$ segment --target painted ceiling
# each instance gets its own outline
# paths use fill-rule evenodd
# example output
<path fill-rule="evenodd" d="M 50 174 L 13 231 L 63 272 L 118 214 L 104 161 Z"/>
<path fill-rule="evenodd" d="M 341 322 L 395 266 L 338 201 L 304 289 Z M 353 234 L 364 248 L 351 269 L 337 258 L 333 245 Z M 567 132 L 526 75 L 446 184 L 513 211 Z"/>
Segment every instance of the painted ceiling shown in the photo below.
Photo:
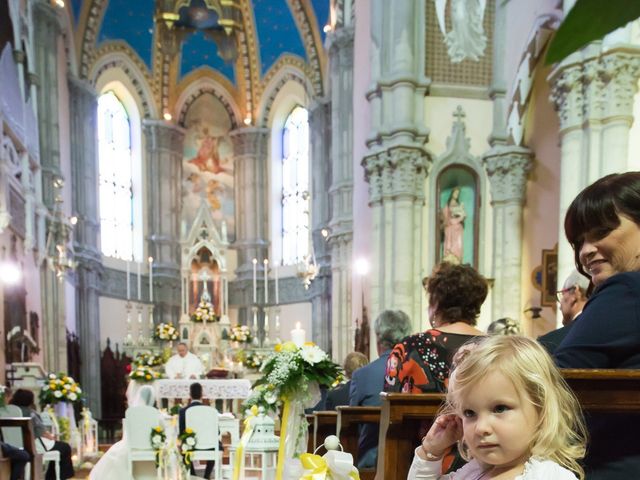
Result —
<path fill-rule="evenodd" d="M 262 0 L 250 0 L 253 13 L 259 51 L 261 70 L 263 76 L 282 54 L 293 54 L 308 61 L 302 36 L 294 20 L 289 3 L 294 2 L 308 1 L 315 14 L 315 18 L 324 43 L 323 26 L 327 23 L 329 14 L 329 0 Z M 150 70 L 152 66 L 153 19 L 155 4 L 155 0 L 108 0 L 101 25 L 98 30 L 97 45 L 114 40 L 120 40 L 128 43 Z M 235 84 L 234 65 L 226 63 L 217 55 L 217 45 L 200 31 L 189 36 L 183 43 L 180 70 L 180 78 L 200 67 L 207 66 L 219 72 Z M 82 12 L 83 3 L 90 0 L 71 0 L 71 8 L 76 24 Z"/>

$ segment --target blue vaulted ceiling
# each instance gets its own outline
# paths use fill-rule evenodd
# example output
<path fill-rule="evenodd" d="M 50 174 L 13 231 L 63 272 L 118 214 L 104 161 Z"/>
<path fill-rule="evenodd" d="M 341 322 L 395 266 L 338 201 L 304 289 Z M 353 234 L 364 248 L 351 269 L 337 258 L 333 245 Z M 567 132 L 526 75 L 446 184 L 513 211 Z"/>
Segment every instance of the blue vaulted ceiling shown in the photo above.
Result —
<path fill-rule="evenodd" d="M 283 53 L 295 54 L 307 60 L 304 44 L 286 0 L 252 0 L 262 71 L 263 75 Z M 153 18 L 155 5 L 154 0 L 109 0 L 98 38 L 98 43 L 109 40 L 123 40 L 133 48 L 150 69 L 152 65 Z M 202 66 L 207 66 L 216 70 L 235 83 L 233 66 L 226 64 L 217 54 L 217 47 L 213 41 L 206 38 L 201 32 L 190 36 L 183 44 L 180 72 L 181 77 Z M 309 0 L 315 12 L 320 32 L 327 21 L 329 10 L 329 0 Z M 76 22 L 80 14 L 80 7 L 83 0 L 71 0 Z M 292 0 L 298 2 L 303 0 Z"/>
<path fill-rule="evenodd" d="M 71 6 L 75 23 L 77 24 L 79 19 L 80 14 L 82 5 L 82 0 L 71 0 Z"/>

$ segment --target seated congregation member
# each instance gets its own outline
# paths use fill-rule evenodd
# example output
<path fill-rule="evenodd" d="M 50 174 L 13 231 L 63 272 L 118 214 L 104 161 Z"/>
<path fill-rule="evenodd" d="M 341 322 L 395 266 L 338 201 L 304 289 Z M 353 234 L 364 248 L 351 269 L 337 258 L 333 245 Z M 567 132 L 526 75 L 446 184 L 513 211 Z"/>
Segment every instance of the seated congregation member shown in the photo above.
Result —
<path fill-rule="evenodd" d="M 563 318 L 562 320 L 563 326 L 544 335 L 538 337 L 538 341 L 548 350 L 550 354 L 553 354 L 559 345 L 566 336 L 583 310 L 588 298 L 587 294 L 590 283 L 589 279 L 582 275 L 577 270 L 573 270 L 564 283 L 562 289 L 556 292 L 559 306 Z"/>
<path fill-rule="evenodd" d="M 130 480 L 128 464 L 128 457 L 129 445 L 125 434 L 123 433 L 122 439 L 111 446 L 95 465 L 91 471 L 89 477 L 90 480 Z M 154 407 L 155 403 L 154 389 L 149 385 L 143 385 L 137 392 L 136 396 L 131 402 L 130 407 L 147 406 Z M 137 468 L 135 480 L 151 480 L 157 478 L 155 464 L 153 470 L 141 472 Z"/>
<path fill-rule="evenodd" d="M 26 451 L 6 443 L 0 440 L 0 450 L 2 450 L 2 455 L 10 460 L 10 479 L 6 480 L 21 480 L 25 479 L 25 469 L 26 465 L 31 459 L 30 454 Z"/>
<path fill-rule="evenodd" d="M 427 280 L 426 286 L 429 297 L 429 319 L 432 329 L 405 338 L 393 348 L 387 361 L 384 389 L 387 392 L 424 393 L 445 392 L 452 358 L 460 346 L 477 336 L 484 336 L 483 332 L 474 327 L 481 307 L 487 296 L 488 288 L 486 280 L 469 265 L 456 265 L 449 263 L 441 263 Z"/>
<path fill-rule="evenodd" d="M 36 448 L 40 451 L 56 451 L 60 452 L 60 479 L 67 479 L 74 476 L 74 470 L 71 455 L 71 448 L 69 444 L 65 442 L 59 441 L 49 432 L 43 423 L 39 413 L 35 409 L 35 399 L 34 394 L 31 390 L 19 389 L 13 393 L 10 403 L 21 408 L 23 416 L 32 418 L 34 434 L 36 438 Z M 45 478 L 47 480 L 53 480 L 56 478 L 54 465 L 52 461 L 48 466 Z"/>
<path fill-rule="evenodd" d="M 180 409 L 178 414 L 179 426 L 179 434 L 181 434 L 185 431 L 186 425 L 186 411 L 192 407 L 204 405 L 202 401 L 203 389 L 202 385 L 197 382 L 190 384 L 190 401 L 188 405 Z M 205 478 L 209 478 L 213 470 L 214 462 L 210 460 L 206 463 L 204 475 Z M 191 474 L 196 474 L 192 463 L 191 468 Z M 222 448 L 221 444 L 219 448 Z"/>
<path fill-rule="evenodd" d="M 565 217 L 565 234 L 574 251 L 576 266 L 581 273 L 589 277 L 595 288 L 579 317 L 554 354 L 557 365 L 562 368 L 640 369 L 640 171 L 605 176 L 584 189 L 571 203 Z M 640 478 L 640 451 L 637 438 L 640 427 L 640 415 L 609 415 L 599 414 L 588 417 L 590 443 L 585 463 L 587 478 L 591 480 L 610 480 Z"/>
<path fill-rule="evenodd" d="M 487 331 L 487 335 L 520 335 L 520 327 L 516 320 L 506 317 L 494 321 L 488 326 Z"/>
<path fill-rule="evenodd" d="M 343 366 L 347 382 L 336 387 L 328 392 L 325 404 L 326 410 L 335 410 L 337 406 L 342 406 L 349 405 L 349 394 L 351 383 L 351 379 L 354 372 L 358 369 L 368 364 L 368 359 L 362 352 L 350 352 L 345 358 Z"/>
<path fill-rule="evenodd" d="M 480 342 L 478 346 L 467 354 L 451 375 L 445 410 L 435 421 L 416 452 L 407 479 L 443 479 L 458 480 L 499 478 L 505 480 L 567 480 L 584 479 L 584 472 L 579 463 L 585 452 L 586 436 L 584 422 L 578 401 L 566 384 L 545 349 L 535 341 L 522 336 L 491 336 Z M 442 459 L 445 452 L 456 443 L 468 463 L 458 470 L 448 475 L 441 475 Z"/>
<path fill-rule="evenodd" d="M 373 326 L 379 358 L 353 372 L 350 385 L 349 400 L 349 406 L 381 406 L 380 394 L 383 390 L 386 365 L 392 347 L 411 332 L 411 321 L 407 314 L 399 310 L 384 310 L 376 319 Z M 379 425 L 365 424 L 361 426 L 358 447 L 358 469 L 369 468 L 376 466 Z"/>

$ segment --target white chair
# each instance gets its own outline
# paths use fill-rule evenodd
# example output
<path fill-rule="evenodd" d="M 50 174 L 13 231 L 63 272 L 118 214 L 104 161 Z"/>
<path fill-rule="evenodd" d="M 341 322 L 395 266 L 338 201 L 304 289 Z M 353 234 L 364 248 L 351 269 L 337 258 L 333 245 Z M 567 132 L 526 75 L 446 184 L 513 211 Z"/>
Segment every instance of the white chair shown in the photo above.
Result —
<path fill-rule="evenodd" d="M 151 445 L 150 441 L 151 429 L 161 425 L 160 411 L 155 408 L 147 406 L 129 407 L 125 412 L 124 427 L 124 432 L 129 447 L 128 452 L 128 457 L 129 473 L 133 479 L 133 462 L 140 461 L 155 461 L 155 452 Z"/>
<path fill-rule="evenodd" d="M 46 450 L 44 443 L 39 439 L 35 440 L 36 451 L 42 455 L 44 469 L 47 469 L 49 462 L 54 462 L 54 467 L 56 476 L 56 480 L 60 480 L 60 452 Z M 24 446 L 21 429 L 17 427 L 2 427 L 2 435 L 5 442 L 23 450 Z M 19 406 L 11 405 L 7 405 L 4 407 L 0 408 L 0 417 L 22 417 L 23 413 Z M 47 421 L 52 419 L 44 412 L 41 416 L 44 426 L 48 427 Z M 30 478 L 30 463 L 27 467 L 26 477 Z M 51 440 L 51 445 L 54 443 Z"/>
<path fill-rule="evenodd" d="M 215 461 L 214 470 L 214 479 L 221 479 L 221 466 L 222 456 L 219 450 L 219 438 L 218 413 L 216 409 L 209 406 L 200 405 L 191 407 L 186 410 L 185 421 L 185 427 L 194 430 L 196 437 L 196 444 L 193 453 L 192 460 L 211 460 Z"/>

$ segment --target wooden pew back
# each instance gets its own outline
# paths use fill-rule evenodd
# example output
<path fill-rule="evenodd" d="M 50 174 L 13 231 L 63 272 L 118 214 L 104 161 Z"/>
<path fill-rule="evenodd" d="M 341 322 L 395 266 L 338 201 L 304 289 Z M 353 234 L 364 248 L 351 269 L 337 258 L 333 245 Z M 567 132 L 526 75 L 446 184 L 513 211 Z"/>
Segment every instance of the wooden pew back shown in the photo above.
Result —
<path fill-rule="evenodd" d="M 31 467 L 31 480 L 41 480 L 43 477 L 43 470 L 42 455 L 37 453 L 35 445 L 35 437 L 31 419 L 27 417 L 0 417 L 0 427 L 20 427 L 22 432 L 23 448 L 32 456 Z"/>
<path fill-rule="evenodd" d="M 363 424 L 380 424 L 381 407 L 373 406 L 369 407 L 365 406 L 341 406 L 336 408 L 338 413 L 337 426 L 337 434 L 340 439 L 341 444 L 345 452 L 352 454 L 354 461 L 354 465 L 357 465 L 359 460 L 358 454 L 359 426 Z M 372 480 L 376 474 L 374 469 L 367 470 L 362 468 L 359 473 L 361 480 Z"/>

